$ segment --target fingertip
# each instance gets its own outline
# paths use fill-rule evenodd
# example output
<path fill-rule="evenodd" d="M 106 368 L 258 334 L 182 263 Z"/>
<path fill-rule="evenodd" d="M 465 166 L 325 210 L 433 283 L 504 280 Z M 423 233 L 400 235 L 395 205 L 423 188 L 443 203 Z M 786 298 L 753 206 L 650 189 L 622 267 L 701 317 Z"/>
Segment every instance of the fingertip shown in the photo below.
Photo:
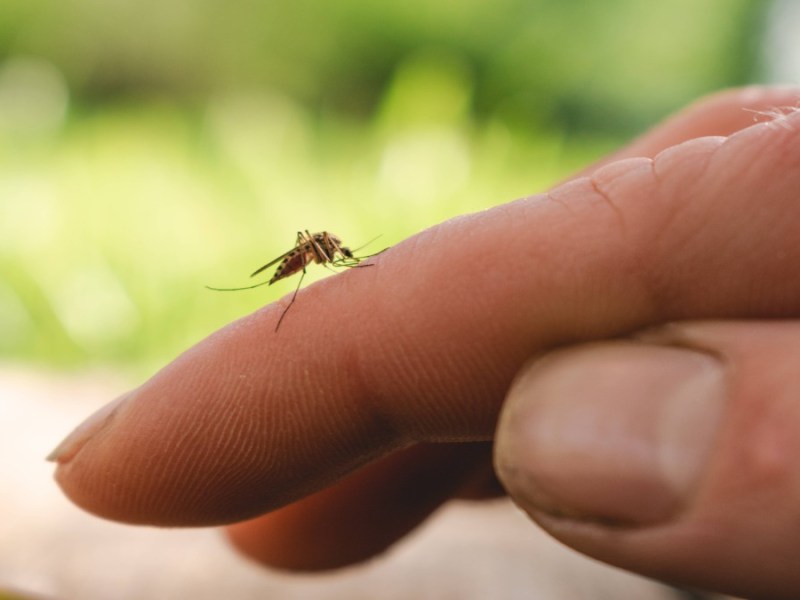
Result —
<path fill-rule="evenodd" d="M 54 448 L 47 456 L 45 460 L 49 462 L 53 462 L 60 466 L 67 463 L 95 436 L 100 434 L 113 418 L 117 411 L 127 399 L 127 394 L 120 397 L 99 409 L 79 425 Z"/>
<path fill-rule="evenodd" d="M 255 314 L 200 343 L 133 392 L 111 418 L 103 418 L 101 427 L 82 428 L 83 434 L 59 451 L 61 463 L 55 475 L 60 486 L 77 505 L 99 516 L 124 522 L 170 526 L 208 526 L 251 518 L 319 489 L 401 443 L 389 432 L 377 429 L 356 403 L 357 392 L 344 367 L 326 374 L 329 392 L 321 392 L 321 372 L 312 377 L 302 374 L 309 362 L 297 364 L 290 355 L 270 350 L 297 344 L 297 339 L 274 336 L 271 317 Z"/>

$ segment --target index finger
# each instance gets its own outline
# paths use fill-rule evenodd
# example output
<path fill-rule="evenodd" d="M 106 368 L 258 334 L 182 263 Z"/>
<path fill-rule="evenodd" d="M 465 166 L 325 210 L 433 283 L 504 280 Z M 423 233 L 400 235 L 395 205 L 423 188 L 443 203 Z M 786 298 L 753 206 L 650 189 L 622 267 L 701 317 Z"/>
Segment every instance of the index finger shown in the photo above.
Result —
<path fill-rule="evenodd" d="M 795 114 L 782 125 L 760 124 L 727 138 L 703 138 L 669 149 L 655 157 L 618 161 L 549 193 L 443 223 L 377 256 L 372 268 L 352 270 L 303 290 L 277 335 L 273 329 L 283 307 L 273 304 L 228 326 L 197 345 L 93 422 L 60 450 L 57 480 L 77 504 L 102 516 L 130 522 L 175 525 L 205 525 L 231 522 L 259 515 L 326 486 L 377 457 L 415 442 L 476 441 L 491 439 L 500 405 L 516 371 L 532 354 L 558 344 L 614 336 L 654 323 L 688 317 L 773 316 L 796 314 L 800 306 L 800 281 L 785 274 L 800 258 L 796 234 L 800 213 L 795 197 L 800 185 L 800 121 Z"/>

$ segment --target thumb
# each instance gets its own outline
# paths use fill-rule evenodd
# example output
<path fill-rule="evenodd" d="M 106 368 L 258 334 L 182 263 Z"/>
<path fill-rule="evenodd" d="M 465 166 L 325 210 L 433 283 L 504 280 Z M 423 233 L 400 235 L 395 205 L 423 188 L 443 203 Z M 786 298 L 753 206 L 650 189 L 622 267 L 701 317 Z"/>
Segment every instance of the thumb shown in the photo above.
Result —
<path fill-rule="evenodd" d="M 498 426 L 495 459 L 500 478 L 516 502 L 552 535 L 576 549 L 611 564 L 652 577 L 746 597 L 800 598 L 797 550 L 800 535 L 800 404 L 796 401 L 800 393 L 800 323 L 719 322 L 676 325 L 643 335 L 639 340 L 594 344 L 558 351 L 526 365 L 511 389 Z"/>

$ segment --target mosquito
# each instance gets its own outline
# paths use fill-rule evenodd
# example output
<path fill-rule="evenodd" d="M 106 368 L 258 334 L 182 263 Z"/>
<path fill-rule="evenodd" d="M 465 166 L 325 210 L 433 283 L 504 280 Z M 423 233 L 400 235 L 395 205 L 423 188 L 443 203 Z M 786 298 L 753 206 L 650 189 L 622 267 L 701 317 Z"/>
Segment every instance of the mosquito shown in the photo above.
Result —
<path fill-rule="evenodd" d="M 278 263 L 276 271 L 270 279 L 254 285 L 237 288 L 218 288 L 205 286 L 209 289 L 216 291 L 238 291 L 252 289 L 265 285 L 269 285 L 302 271 L 301 277 L 289 303 L 279 318 L 275 330 L 277 332 L 286 314 L 294 303 L 306 273 L 306 268 L 309 264 L 316 263 L 324 266 L 331 265 L 335 267 L 364 267 L 372 265 L 360 265 L 361 261 L 376 254 L 356 258 L 351 249 L 343 245 L 340 238 L 332 233 L 325 231 L 312 234 L 307 230 L 297 233 L 295 246 L 290 250 L 257 269 L 249 277 L 254 277 Z"/>

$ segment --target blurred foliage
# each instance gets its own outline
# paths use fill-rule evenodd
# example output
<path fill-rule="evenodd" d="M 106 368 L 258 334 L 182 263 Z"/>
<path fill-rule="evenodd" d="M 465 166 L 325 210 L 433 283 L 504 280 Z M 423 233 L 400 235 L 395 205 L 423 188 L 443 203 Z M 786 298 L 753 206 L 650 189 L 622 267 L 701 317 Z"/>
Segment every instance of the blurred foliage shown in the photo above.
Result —
<path fill-rule="evenodd" d="M 173 95 L 200 94 L 242 85 L 274 87 L 308 106 L 368 116 L 380 102 L 396 66 L 423 48 L 439 49 L 458 60 L 469 76 L 477 114 L 516 113 L 542 123 L 580 119 L 582 127 L 630 127 L 691 97 L 744 79 L 753 72 L 753 36 L 767 3 L 744 0 L 675 0 L 659 3 L 630 0 L 494 0 L 373 2 L 362 0 L 296 0 L 292 2 L 250 0 L 228 3 L 221 0 L 117 0 L 4 0 L 0 5 L 0 55 L 33 54 L 59 66 L 80 98 L 103 100 L 109 96 L 158 91 Z"/>
<path fill-rule="evenodd" d="M 363 0 L 223 3 L 219 0 L 118 0 L 3 0 L 0 13 L 0 357 L 63 365 L 115 362 L 149 369 L 224 323 L 292 290 L 293 282 L 239 294 L 214 294 L 202 285 L 243 285 L 254 268 L 291 247 L 297 229 L 331 230 L 355 247 L 381 233 L 379 245 L 388 245 L 440 220 L 538 191 L 615 146 L 632 133 L 704 92 L 753 79 L 763 5 L 743 0 L 676 0 L 667 4 L 622 0 L 559 2 L 553 0 L 372 3 Z"/>

